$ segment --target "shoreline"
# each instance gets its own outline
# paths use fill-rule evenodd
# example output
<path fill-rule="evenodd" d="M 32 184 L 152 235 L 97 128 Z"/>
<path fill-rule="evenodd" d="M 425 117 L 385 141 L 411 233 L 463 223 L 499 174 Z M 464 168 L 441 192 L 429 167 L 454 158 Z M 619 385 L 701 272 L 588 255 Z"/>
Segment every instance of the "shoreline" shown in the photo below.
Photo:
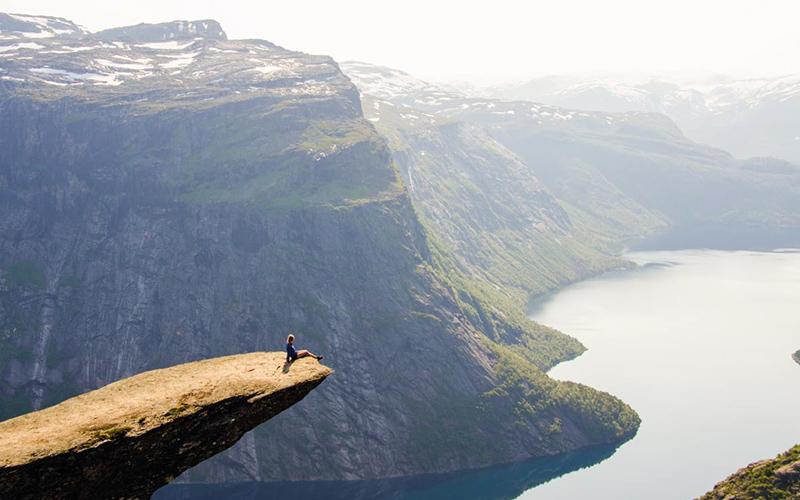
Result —
<path fill-rule="evenodd" d="M 526 315 L 529 319 L 535 313 L 537 308 L 553 296 L 570 286 L 609 274 L 642 269 L 645 266 L 625 258 L 629 253 L 651 252 L 678 252 L 695 250 L 700 251 L 741 252 L 768 253 L 800 253 L 800 247 L 791 246 L 787 247 L 742 248 L 702 247 L 682 247 L 673 249 L 665 248 L 640 249 L 635 246 L 627 247 L 620 253 L 611 257 L 621 261 L 618 265 L 583 274 L 572 280 L 568 280 L 542 292 L 536 293 L 528 293 L 526 304 Z"/>
<path fill-rule="evenodd" d="M 596 294 L 588 293 L 596 288 L 592 284 L 569 292 L 569 296 L 563 304 L 563 309 L 556 300 L 553 308 L 545 307 L 544 311 L 531 318 L 548 325 L 576 338 L 580 341 L 590 342 L 590 337 L 598 339 L 588 347 L 590 351 L 596 351 L 592 360 L 586 358 L 587 364 L 579 368 L 577 364 L 574 369 L 564 369 L 564 371 L 548 371 L 548 375 L 557 380 L 568 380 L 578 383 L 590 383 L 594 387 L 601 388 L 615 395 L 632 406 L 641 415 L 654 417 L 658 406 L 647 403 L 652 400 L 641 382 L 637 382 L 626 388 L 617 383 L 614 365 L 620 364 L 629 357 L 634 360 L 643 358 L 635 352 L 628 355 L 625 350 L 618 349 L 619 346 L 646 347 L 649 343 L 637 341 L 641 333 L 654 318 L 651 311 L 644 310 L 638 306 L 647 305 L 647 300 L 637 300 L 647 292 L 653 292 L 652 300 L 656 303 L 669 303 L 658 300 L 661 295 L 655 293 L 655 287 L 661 282 L 657 275 L 664 274 L 651 264 L 647 264 L 649 252 L 643 252 L 641 260 L 635 255 L 633 260 L 645 265 L 637 268 L 631 273 L 622 271 L 622 275 L 631 275 L 631 283 L 645 282 L 646 286 L 631 288 L 623 286 L 629 281 L 624 279 L 618 283 L 613 283 L 607 287 L 600 279 Z M 729 274 L 728 266 L 723 264 L 727 262 L 734 263 L 746 263 L 751 262 L 755 265 L 763 266 L 765 262 L 775 262 L 775 266 L 765 268 L 774 272 L 781 267 L 781 263 L 790 262 L 794 264 L 798 257 L 794 249 L 788 250 L 796 256 L 782 256 L 787 250 L 779 251 L 774 250 L 767 252 L 739 251 L 695 251 L 691 250 L 669 251 L 661 254 L 656 251 L 650 256 L 657 262 L 675 260 L 675 265 L 669 267 L 680 268 L 686 261 L 686 271 L 676 270 L 676 274 L 665 282 L 679 288 L 689 282 L 695 285 L 710 280 L 712 285 L 721 277 L 729 276 L 748 279 L 748 274 L 737 276 Z M 673 423 L 663 424 L 668 419 L 650 418 L 650 431 L 656 426 L 663 425 L 664 432 L 656 433 L 645 433 L 634 439 L 627 449 L 626 459 L 617 460 L 614 466 L 605 466 L 604 473 L 607 479 L 615 474 L 624 477 L 624 467 L 619 465 L 627 460 L 634 460 L 633 455 L 643 450 L 649 455 L 655 450 L 661 449 L 669 451 L 673 449 L 674 443 L 660 443 L 653 435 L 669 435 L 669 428 Z M 719 333 L 717 338 L 713 335 L 700 343 L 693 335 L 675 336 L 670 325 L 653 331 L 667 332 L 667 337 L 672 344 L 678 346 L 673 354 L 678 353 L 685 346 L 693 346 L 700 351 L 709 353 L 713 356 L 719 340 L 724 338 L 729 333 Z M 631 323 L 630 337 L 619 334 L 620 326 L 614 317 L 605 322 L 594 322 L 609 310 L 616 310 L 620 319 L 625 317 L 625 296 L 630 296 L 632 307 L 636 307 L 637 313 L 632 317 L 642 319 Z M 727 362 L 717 362 L 704 354 L 693 359 L 693 366 L 702 367 L 696 373 L 713 372 L 714 376 L 708 380 L 717 379 L 720 384 L 725 385 L 724 377 L 716 377 L 726 369 L 738 370 L 735 366 Z M 577 477 L 563 481 L 563 486 L 545 486 L 536 493 L 546 497 L 551 493 L 569 491 L 588 491 L 591 482 L 587 473 L 586 478 Z M 770 352 L 771 363 L 789 354 L 793 357 L 793 361 L 800 364 L 800 345 L 791 341 L 788 346 L 784 344 L 782 355 L 780 346 L 773 343 Z M 665 393 L 672 393 L 670 386 L 676 394 L 682 393 L 679 384 L 675 385 L 674 379 L 668 375 L 662 377 L 657 375 L 665 371 L 652 369 L 657 376 L 646 385 L 656 385 L 666 387 Z M 710 310 L 706 306 L 687 310 L 687 321 L 693 321 L 695 317 L 709 316 Z M 779 384 L 785 384 L 793 370 L 798 369 L 784 366 L 774 368 L 784 374 Z M 792 339 L 792 330 L 797 330 L 796 326 L 788 328 L 781 328 L 781 343 Z M 690 413 L 706 404 L 702 395 L 695 394 L 698 406 L 692 403 Z M 613 344 L 607 345 L 599 340 L 605 330 L 615 333 L 607 338 Z M 709 264 L 719 257 L 721 263 L 704 269 L 694 264 L 702 264 L 707 259 Z M 718 333 L 714 326 L 718 323 L 712 319 L 699 326 L 704 327 L 709 326 L 708 331 Z M 650 363 L 643 361 L 632 365 L 626 365 L 626 370 L 634 371 L 634 366 L 645 367 Z M 696 496 L 709 486 L 701 486 L 684 496 Z M 747 460 L 747 454 L 732 445 L 727 451 L 740 454 Z M 650 379 L 647 367 L 642 372 L 637 368 L 638 377 Z M 744 345 L 756 346 L 760 341 L 751 337 Z M 676 489 L 689 489 L 692 480 L 687 479 L 684 486 L 675 486 Z M 792 276 L 785 275 L 786 283 L 797 283 Z M 649 267 L 657 273 L 641 273 L 641 270 Z M 689 278 L 704 276 L 703 280 L 695 282 Z M 771 283 L 773 281 L 759 278 L 758 283 Z M 792 412 L 785 412 L 782 419 L 790 418 Z M 605 385 L 602 380 L 605 375 L 611 382 Z M 791 311 L 783 310 L 787 318 L 792 316 Z M 564 311 L 564 321 L 560 322 L 560 311 Z M 615 277 L 618 273 L 610 273 L 612 281 L 616 281 Z M 699 293 L 696 286 L 692 286 L 690 291 Z M 615 489 L 614 485 L 606 485 L 602 488 Z M 732 298 L 740 298 L 739 294 L 731 293 Z M 666 456 L 664 453 L 658 453 L 659 460 Z M 742 300 L 730 303 L 741 305 Z M 774 380 L 774 377 L 765 377 L 764 380 Z M 791 292 L 789 288 L 783 288 L 784 292 Z M 703 253 L 707 253 L 707 257 L 700 258 Z M 710 365 L 703 362 L 710 359 Z M 620 305 L 616 309 L 611 304 Z M 791 351 L 793 342 L 795 351 Z M 713 439 L 709 438 L 709 443 L 713 443 Z M 678 280 L 686 277 L 686 281 Z M 665 270 L 668 274 L 673 271 Z M 762 270 L 758 266 L 755 270 Z M 615 357 L 606 357 L 605 354 Z M 632 344 L 627 341 L 634 340 Z M 771 291 L 775 287 L 769 287 Z M 644 452 L 639 456 L 645 456 Z"/>

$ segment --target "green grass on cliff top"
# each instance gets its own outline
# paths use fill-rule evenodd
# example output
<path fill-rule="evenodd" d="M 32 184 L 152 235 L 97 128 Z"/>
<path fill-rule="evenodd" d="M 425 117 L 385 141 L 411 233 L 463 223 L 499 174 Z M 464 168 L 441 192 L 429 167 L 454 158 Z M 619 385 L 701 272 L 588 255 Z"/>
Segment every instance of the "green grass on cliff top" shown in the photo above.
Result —
<path fill-rule="evenodd" d="M 402 192 L 402 184 L 382 140 L 363 120 L 356 119 L 349 121 L 316 120 L 295 124 L 299 128 L 283 130 L 272 133 L 254 125 L 240 129 L 241 137 L 229 136 L 208 144 L 190 158 L 173 182 L 183 193 L 183 198 L 192 203 L 249 203 L 264 209 L 295 209 L 317 206 L 347 206 L 394 197 Z M 376 157 L 386 161 L 375 162 Z"/>

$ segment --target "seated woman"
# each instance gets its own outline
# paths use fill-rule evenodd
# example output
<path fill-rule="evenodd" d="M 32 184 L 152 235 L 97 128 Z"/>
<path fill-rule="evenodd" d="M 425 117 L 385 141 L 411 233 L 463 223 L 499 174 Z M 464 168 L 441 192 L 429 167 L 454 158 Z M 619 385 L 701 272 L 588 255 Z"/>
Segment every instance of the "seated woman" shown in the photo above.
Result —
<path fill-rule="evenodd" d="M 293 344 L 295 339 L 294 334 L 289 334 L 287 338 L 287 343 L 286 347 L 287 355 L 286 362 L 294 361 L 299 358 L 309 356 L 313 357 L 318 360 L 322 360 L 324 356 L 318 356 L 314 354 L 307 350 L 296 350 Z"/>

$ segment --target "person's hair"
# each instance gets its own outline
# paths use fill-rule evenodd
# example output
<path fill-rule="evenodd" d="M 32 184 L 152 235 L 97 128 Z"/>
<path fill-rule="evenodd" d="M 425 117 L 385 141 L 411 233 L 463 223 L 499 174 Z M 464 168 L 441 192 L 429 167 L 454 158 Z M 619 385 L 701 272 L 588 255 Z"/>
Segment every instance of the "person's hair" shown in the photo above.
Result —
<path fill-rule="evenodd" d="M 287 338 L 287 343 L 293 342 L 295 337 L 294 336 L 293 334 L 289 334 Z"/>

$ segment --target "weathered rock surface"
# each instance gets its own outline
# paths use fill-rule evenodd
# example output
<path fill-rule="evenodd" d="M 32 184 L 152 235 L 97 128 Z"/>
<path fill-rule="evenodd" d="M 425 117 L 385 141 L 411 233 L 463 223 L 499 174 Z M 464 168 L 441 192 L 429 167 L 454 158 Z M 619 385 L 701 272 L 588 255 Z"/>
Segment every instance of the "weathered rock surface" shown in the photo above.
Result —
<path fill-rule="evenodd" d="M 310 358 L 285 365 L 283 353 L 258 352 L 210 359 L 141 373 L 65 401 L 55 406 L 0 423 L 0 498 L 144 498 L 188 468 L 233 445 L 247 431 L 298 402 L 330 374 L 331 370 Z"/>
<path fill-rule="evenodd" d="M 800 498 L 800 445 L 797 445 L 773 459 L 764 460 L 753 463 L 741 469 L 716 485 L 712 490 L 701 497 L 702 500 L 743 500 L 768 498 L 773 499 L 795 499 Z"/>
<path fill-rule="evenodd" d="M 792 480 L 792 479 L 796 480 L 800 479 L 800 460 L 799 460 L 783 466 L 782 466 L 775 470 L 775 475 L 781 479 Z"/>

